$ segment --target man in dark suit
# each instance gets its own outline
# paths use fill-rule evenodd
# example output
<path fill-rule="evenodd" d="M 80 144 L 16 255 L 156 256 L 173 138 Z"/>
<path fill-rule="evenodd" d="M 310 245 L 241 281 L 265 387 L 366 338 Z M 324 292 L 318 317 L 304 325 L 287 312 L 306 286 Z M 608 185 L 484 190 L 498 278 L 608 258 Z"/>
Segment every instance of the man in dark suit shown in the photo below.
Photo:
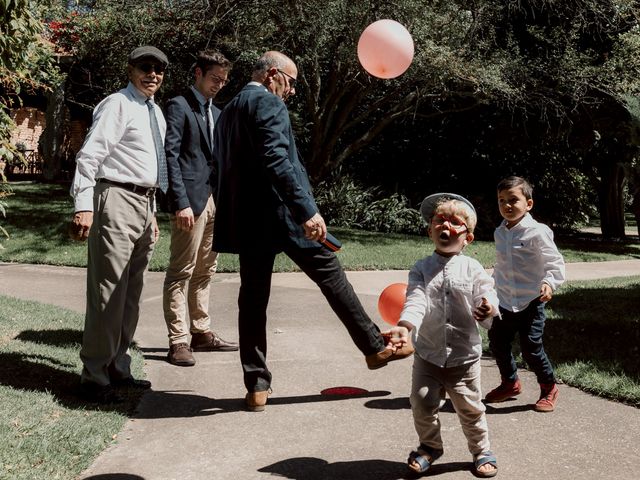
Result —
<path fill-rule="evenodd" d="M 171 99 L 167 105 L 167 130 L 165 147 L 169 176 L 168 202 L 171 220 L 171 235 L 170 258 L 163 289 L 163 305 L 170 345 L 168 361 L 177 366 L 191 366 L 196 364 L 192 351 L 232 351 L 238 349 L 238 345 L 224 340 L 211 331 L 211 321 L 208 310 L 210 281 L 216 269 L 217 254 L 212 248 L 214 219 L 216 210 L 212 194 L 211 174 L 213 169 L 212 149 L 214 124 L 221 111 L 212 104 L 212 99 L 226 83 L 232 64 L 221 54 L 210 50 L 198 53 L 194 69 L 195 80 L 193 86 L 182 95 Z M 187 342 L 191 332 L 191 345 Z M 186 317 L 187 309 L 189 314 L 189 324 Z"/>
<path fill-rule="evenodd" d="M 221 252 L 238 253 L 240 262 L 239 323 L 240 353 L 247 393 L 245 400 L 248 410 L 264 411 L 272 378 L 266 364 L 266 315 L 274 260 L 277 253 L 284 252 L 318 285 L 334 311 L 346 327 L 355 344 L 365 356 L 369 369 L 382 368 L 388 361 L 404 358 L 414 352 L 409 339 L 396 328 L 391 330 L 392 340 L 386 342 L 379 330 L 365 312 L 334 253 L 322 244 L 327 234 L 325 223 L 316 205 L 305 168 L 299 160 L 285 100 L 295 94 L 295 84 L 298 73 L 295 63 L 281 52 L 269 51 L 256 62 L 250 83 L 224 108 L 215 131 L 214 153 L 218 167 L 217 213 L 215 223 L 214 250 Z"/>

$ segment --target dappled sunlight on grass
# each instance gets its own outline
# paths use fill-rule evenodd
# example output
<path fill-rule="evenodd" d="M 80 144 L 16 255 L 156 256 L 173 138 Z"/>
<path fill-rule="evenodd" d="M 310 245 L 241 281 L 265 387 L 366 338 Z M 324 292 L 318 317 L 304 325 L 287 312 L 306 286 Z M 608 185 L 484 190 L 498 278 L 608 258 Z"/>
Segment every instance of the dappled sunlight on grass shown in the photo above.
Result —
<path fill-rule="evenodd" d="M 73 204 L 68 185 L 19 182 L 12 185 L 15 194 L 7 199 L 8 207 L 7 218 L 1 220 L 11 237 L 2 243 L 7 248 L 0 251 L 0 261 L 75 266 L 85 266 L 87 258 L 87 243 L 71 241 L 67 234 L 68 223 L 73 213 Z M 411 268 L 416 261 L 432 253 L 433 245 L 426 235 L 426 231 L 421 235 L 370 232 L 344 228 L 334 228 L 329 225 L 329 229 L 343 244 L 343 249 L 337 255 L 346 270 L 394 270 Z M 567 262 L 616 260 L 624 258 L 640 258 L 640 243 L 633 238 L 622 241 L 603 240 L 600 235 L 582 233 L 569 235 L 555 235 L 560 250 Z M 148 268 L 153 271 L 165 271 L 169 260 L 170 230 L 168 214 L 159 212 L 157 217 L 161 235 Z M 492 268 L 495 262 L 495 249 L 493 241 L 475 240 L 465 250 L 465 254 L 476 259 L 486 268 Z M 219 257 L 218 272 L 238 272 L 238 255 L 224 254 Z M 289 259 L 279 254 L 273 269 L 278 272 L 299 270 Z"/>
<path fill-rule="evenodd" d="M 128 416 L 132 414 L 141 396 L 140 392 L 126 392 L 124 404 L 102 407 L 82 401 L 77 395 L 81 366 L 79 353 L 82 336 L 83 315 L 51 305 L 19 300 L 0 295 L 0 365 L 0 405 L 0 458 L 1 478 L 23 479 L 46 478 L 75 478 L 107 446 L 112 443 Z M 134 375 L 141 376 L 143 360 L 139 351 L 133 351 Z"/>
<path fill-rule="evenodd" d="M 601 395 L 640 405 L 640 277 L 628 277 L 585 282 L 570 282 L 561 289 L 547 307 L 548 319 L 545 331 L 545 347 L 561 378 L 568 383 Z"/>

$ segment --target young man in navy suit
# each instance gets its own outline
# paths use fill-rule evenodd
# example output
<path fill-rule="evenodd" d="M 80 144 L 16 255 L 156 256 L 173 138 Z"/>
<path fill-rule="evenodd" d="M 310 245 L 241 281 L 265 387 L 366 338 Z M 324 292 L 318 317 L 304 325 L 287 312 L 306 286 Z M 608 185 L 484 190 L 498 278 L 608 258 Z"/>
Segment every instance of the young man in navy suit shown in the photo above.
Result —
<path fill-rule="evenodd" d="M 252 411 L 264 411 L 272 378 L 266 364 L 266 313 L 270 292 L 272 270 L 276 254 L 283 251 L 318 285 L 334 311 L 346 327 L 355 344 L 365 356 L 369 369 L 381 368 L 390 361 L 407 357 L 414 352 L 409 339 L 396 328 L 391 330 L 392 339 L 387 342 L 364 310 L 334 253 L 321 243 L 326 239 L 327 229 L 316 205 L 306 171 L 298 156 L 288 111 L 284 101 L 294 94 L 298 72 L 295 63 L 281 52 L 270 51 L 263 54 L 254 67 L 251 81 L 223 110 L 215 130 L 214 153 L 218 168 L 214 249 L 220 252 L 238 253 L 240 262 L 239 323 L 240 353 L 247 393 L 245 400 L 247 408 Z"/>
<path fill-rule="evenodd" d="M 211 101 L 226 83 L 232 65 L 220 52 L 204 51 L 198 54 L 194 68 L 195 82 L 183 95 L 172 98 L 167 105 L 167 130 L 165 147 L 169 176 L 169 186 L 168 199 L 171 223 L 171 235 L 170 258 L 163 289 L 163 306 L 170 344 L 168 362 L 180 366 L 191 366 L 196 364 L 192 351 L 238 351 L 238 345 L 224 340 L 211 331 L 211 320 L 209 314 L 209 285 L 216 268 L 217 252 L 212 250 L 214 219 L 216 210 L 213 198 L 213 188 L 210 178 L 213 167 L 212 149 L 214 124 L 221 112 Z M 191 344 L 187 342 L 191 332 Z"/>

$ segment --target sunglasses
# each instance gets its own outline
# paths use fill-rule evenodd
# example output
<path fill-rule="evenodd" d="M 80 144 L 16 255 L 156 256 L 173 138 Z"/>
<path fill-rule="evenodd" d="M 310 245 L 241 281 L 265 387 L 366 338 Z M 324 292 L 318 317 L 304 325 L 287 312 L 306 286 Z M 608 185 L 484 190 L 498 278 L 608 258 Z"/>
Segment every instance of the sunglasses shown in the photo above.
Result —
<path fill-rule="evenodd" d="M 145 63 L 139 63 L 134 66 L 147 75 L 153 71 L 157 74 L 161 75 L 165 72 L 166 68 L 164 65 L 155 63 L 143 62 Z"/>
<path fill-rule="evenodd" d="M 278 72 L 282 74 L 287 77 L 290 88 L 295 88 L 296 80 L 297 82 L 296 78 L 293 77 L 282 70 L 278 69 Z"/>

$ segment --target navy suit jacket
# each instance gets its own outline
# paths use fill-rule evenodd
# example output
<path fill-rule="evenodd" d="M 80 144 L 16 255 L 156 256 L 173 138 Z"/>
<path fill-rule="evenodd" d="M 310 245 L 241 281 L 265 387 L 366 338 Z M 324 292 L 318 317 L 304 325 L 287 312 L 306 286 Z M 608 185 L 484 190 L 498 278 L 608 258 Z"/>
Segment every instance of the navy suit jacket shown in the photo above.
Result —
<path fill-rule="evenodd" d="M 299 159 L 286 105 L 279 97 L 271 93 L 263 86 L 249 84 L 242 89 L 222 111 L 215 129 L 214 156 L 217 162 L 217 184 L 214 250 L 220 252 L 240 253 L 259 251 L 280 252 L 285 242 L 291 240 L 301 248 L 319 247 L 318 243 L 306 239 L 301 225 L 318 212 L 306 170 Z"/>
<path fill-rule="evenodd" d="M 208 198 L 211 193 L 215 194 L 215 183 L 211 183 L 212 173 L 214 169 L 212 150 L 209 139 L 206 122 L 203 118 L 201 106 L 190 88 L 183 95 L 172 98 L 166 106 L 166 114 L 167 128 L 165 140 L 165 149 L 169 178 L 168 204 L 170 214 L 190 206 L 195 216 L 200 215 L 206 206 Z M 214 124 L 219 117 L 220 111 L 217 107 L 212 106 Z"/>

